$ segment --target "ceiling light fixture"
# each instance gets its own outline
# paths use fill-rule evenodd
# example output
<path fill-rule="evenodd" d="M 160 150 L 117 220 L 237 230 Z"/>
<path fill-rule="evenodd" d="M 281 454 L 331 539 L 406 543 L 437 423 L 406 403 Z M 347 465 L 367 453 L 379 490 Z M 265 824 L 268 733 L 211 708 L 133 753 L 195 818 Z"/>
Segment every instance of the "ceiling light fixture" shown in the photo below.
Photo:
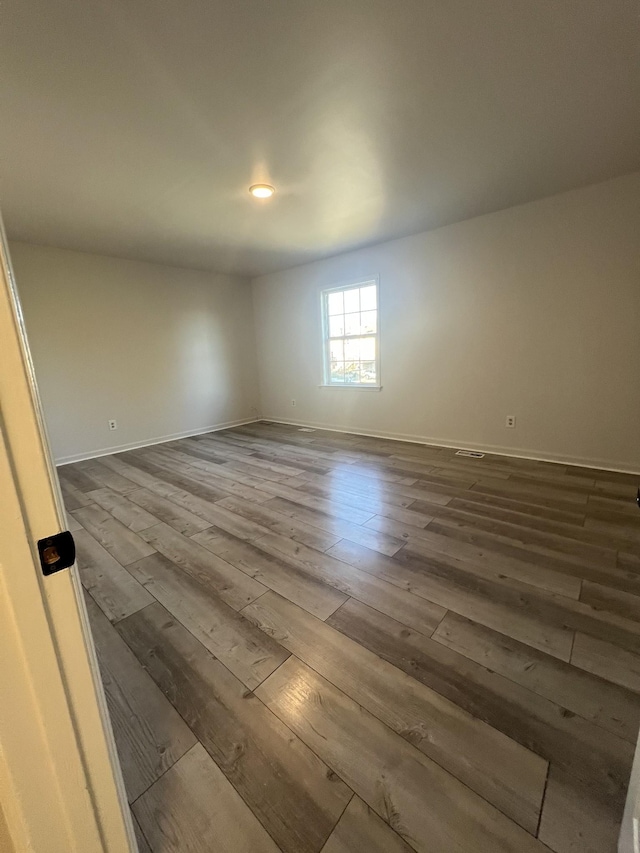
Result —
<path fill-rule="evenodd" d="M 249 192 L 256 198 L 264 199 L 269 198 L 274 195 L 275 191 L 274 187 L 266 184 L 256 184 L 249 187 Z"/>

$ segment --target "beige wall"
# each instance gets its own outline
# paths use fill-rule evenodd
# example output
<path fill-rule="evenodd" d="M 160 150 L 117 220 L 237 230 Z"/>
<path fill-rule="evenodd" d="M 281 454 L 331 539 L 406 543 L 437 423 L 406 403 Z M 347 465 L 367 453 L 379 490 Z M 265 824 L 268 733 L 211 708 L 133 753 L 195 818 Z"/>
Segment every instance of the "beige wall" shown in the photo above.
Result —
<path fill-rule="evenodd" d="M 256 367 L 250 286 L 244 279 L 13 242 L 10 250 L 54 455 L 60 461 L 254 418 L 257 412 Z M 118 431 L 109 431 L 107 421 L 113 417 L 118 423 Z"/>
<path fill-rule="evenodd" d="M 526 455 L 640 471 L 640 172 L 630 176 L 254 280 L 253 284 L 262 415 L 269 418 L 474 448 L 495 449 Z M 380 275 L 382 391 L 321 387 L 320 289 L 373 274 Z M 517 416 L 516 430 L 505 429 L 506 414 Z"/>

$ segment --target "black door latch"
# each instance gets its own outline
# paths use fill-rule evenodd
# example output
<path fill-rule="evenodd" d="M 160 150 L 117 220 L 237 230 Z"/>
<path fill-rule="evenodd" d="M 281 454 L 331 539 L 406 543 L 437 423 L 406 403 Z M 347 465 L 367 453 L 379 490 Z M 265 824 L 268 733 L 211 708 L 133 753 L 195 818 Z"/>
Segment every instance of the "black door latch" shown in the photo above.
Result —
<path fill-rule="evenodd" d="M 44 575 L 47 576 L 69 567 L 73 565 L 76 555 L 75 543 L 72 535 L 69 531 L 65 531 L 52 536 L 39 540 L 37 544 L 41 567 Z"/>

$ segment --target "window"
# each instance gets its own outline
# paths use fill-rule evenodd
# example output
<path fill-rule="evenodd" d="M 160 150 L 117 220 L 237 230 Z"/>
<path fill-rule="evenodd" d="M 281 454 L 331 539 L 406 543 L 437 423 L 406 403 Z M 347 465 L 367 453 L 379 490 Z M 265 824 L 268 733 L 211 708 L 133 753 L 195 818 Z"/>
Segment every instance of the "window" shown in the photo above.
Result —
<path fill-rule="evenodd" d="M 378 284 L 376 279 L 360 283 L 322 291 L 324 350 L 324 381 L 325 385 L 372 387 L 380 387 L 378 313 Z"/>

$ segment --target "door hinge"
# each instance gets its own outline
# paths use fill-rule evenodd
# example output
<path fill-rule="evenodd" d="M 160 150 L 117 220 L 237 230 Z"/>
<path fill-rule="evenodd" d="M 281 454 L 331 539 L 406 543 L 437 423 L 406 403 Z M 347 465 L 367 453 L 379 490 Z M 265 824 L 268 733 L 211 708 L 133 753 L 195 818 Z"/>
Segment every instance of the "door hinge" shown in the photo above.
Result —
<path fill-rule="evenodd" d="M 37 544 L 41 567 L 44 575 L 47 576 L 72 566 L 75 560 L 76 554 L 75 543 L 72 534 L 68 531 L 64 531 L 49 537 L 39 540 Z"/>

